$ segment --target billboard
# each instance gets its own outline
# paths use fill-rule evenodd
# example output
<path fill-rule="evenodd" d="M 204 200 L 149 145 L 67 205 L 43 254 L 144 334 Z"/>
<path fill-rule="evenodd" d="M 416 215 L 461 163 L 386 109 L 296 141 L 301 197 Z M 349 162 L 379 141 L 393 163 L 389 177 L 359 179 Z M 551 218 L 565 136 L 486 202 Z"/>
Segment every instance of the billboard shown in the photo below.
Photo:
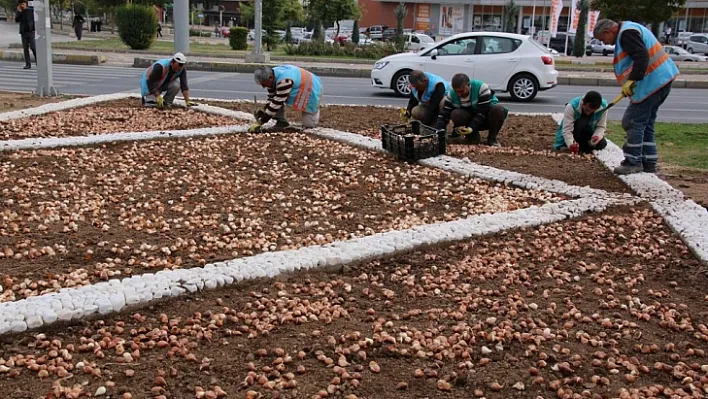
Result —
<path fill-rule="evenodd" d="M 464 32 L 464 6 L 461 5 L 451 6 L 442 5 L 441 9 L 439 25 L 439 33 L 442 35 L 452 35 L 458 33 Z"/>

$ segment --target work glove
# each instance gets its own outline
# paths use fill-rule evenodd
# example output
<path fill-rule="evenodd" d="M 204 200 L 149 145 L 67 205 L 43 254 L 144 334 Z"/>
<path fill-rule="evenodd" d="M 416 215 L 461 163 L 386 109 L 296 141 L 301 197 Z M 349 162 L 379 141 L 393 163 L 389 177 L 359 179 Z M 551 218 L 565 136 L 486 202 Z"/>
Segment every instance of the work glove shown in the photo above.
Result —
<path fill-rule="evenodd" d="M 460 135 L 464 136 L 472 133 L 473 131 L 473 129 L 469 127 L 464 127 L 464 126 L 462 127 L 458 127 L 456 130 L 456 132 Z"/>
<path fill-rule="evenodd" d="M 196 102 L 189 100 L 191 101 L 186 101 L 186 106 L 188 107 L 192 107 L 200 105 Z"/>
<path fill-rule="evenodd" d="M 164 108 L 165 105 L 163 96 L 161 95 L 157 95 L 156 99 L 157 107 L 160 108 Z"/>
<path fill-rule="evenodd" d="M 595 146 L 601 141 L 602 137 L 598 135 L 593 135 L 589 143 L 590 145 L 594 147 Z"/>
<path fill-rule="evenodd" d="M 630 97 L 633 96 L 635 87 L 636 87 L 636 82 L 631 80 L 627 80 L 622 86 L 622 92 L 626 97 Z"/>
<path fill-rule="evenodd" d="M 580 147 L 579 149 L 579 144 L 574 142 L 569 148 L 570 152 L 573 154 L 577 155 L 579 153 Z"/>
<path fill-rule="evenodd" d="M 260 131 L 262 127 L 262 124 L 260 123 L 256 123 L 252 125 L 251 125 L 248 130 L 249 133 L 255 133 Z"/>
<path fill-rule="evenodd" d="M 407 109 L 403 108 L 402 107 L 399 111 L 400 115 L 400 118 L 403 123 L 408 123 L 408 122 L 410 118 L 410 114 Z"/>

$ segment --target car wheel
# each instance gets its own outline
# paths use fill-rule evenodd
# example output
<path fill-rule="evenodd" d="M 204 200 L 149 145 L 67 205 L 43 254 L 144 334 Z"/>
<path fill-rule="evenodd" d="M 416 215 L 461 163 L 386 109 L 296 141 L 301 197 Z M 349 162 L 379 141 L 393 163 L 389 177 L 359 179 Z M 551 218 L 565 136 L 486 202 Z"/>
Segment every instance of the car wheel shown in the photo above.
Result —
<path fill-rule="evenodd" d="M 607 56 L 609 54 L 607 50 L 603 50 L 602 52 L 603 56 Z"/>
<path fill-rule="evenodd" d="M 692 54 L 694 53 L 693 48 L 691 48 L 689 47 L 687 51 L 691 54 Z"/>
<path fill-rule="evenodd" d="M 395 74 L 392 80 L 392 87 L 397 96 L 404 97 L 409 96 L 411 92 L 409 78 L 410 74 L 410 70 L 402 70 Z"/>
<path fill-rule="evenodd" d="M 591 56 L 594 54 L 591 52 L 586 52 L 586 56 Z"/>
<path fill-rule="evenodd" d="M 508 90 L 514 100 L 522 102 L 530 102 L 535 98 L 539 90 L 539 85 L 537 79 L 532 75 L 523 73 L 513 77 L 509 83 Z"/>
<path fill-rule="evenodd" d="M 693 60 L 691 59 L 686 59 L 685 62 L 693 62 Z"/>

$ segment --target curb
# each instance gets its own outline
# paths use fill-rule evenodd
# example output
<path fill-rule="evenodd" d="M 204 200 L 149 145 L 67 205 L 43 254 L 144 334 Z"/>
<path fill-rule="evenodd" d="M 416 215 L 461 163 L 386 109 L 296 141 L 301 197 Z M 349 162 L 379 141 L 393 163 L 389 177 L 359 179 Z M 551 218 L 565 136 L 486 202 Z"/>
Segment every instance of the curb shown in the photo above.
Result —
<path fill-rule="evenodd" d="M 63 54 L 62 54 L 52 53 L 52 62 L 58 64 L 83 65 L 99 65 L 106 62 L 106 58 L 104 56 L 94 55 Z M 9 61 L 24 62 L 24 57 L 22 52 L 0 51 L 0 60 Z"/>
<path fill-rule="evenodd" d="M 265 64 L 243 63 L 188 61 L 187 65 L 189 69 L 199 71 L 227 72 L 244 73 L 253 73 L 257 67 L 262 65 L 275 66 L 278 64 L 271 63 Z M 309 71 L 320 76 L 335 77 L 362 78 L 370 78 L 371 69 L 346 68 L 332 67 L 306 67 Z M 558 79 L 558 85 L 573 86 L 590 86 L 617 87 L 617 82 L 615 79 L 602 77 L 600 78 L 582 77 L 567 77 L 560 76 Z M 704 89 L 708 88 L 708 81 L 694 81 L 682 79 L 678 79 L 674 81 L 673 87 L 678 88 L 689 88 Z M 150 58 L 134 58 L 133 68 L 146 68 L 156 61 L 156 59 Z"/>

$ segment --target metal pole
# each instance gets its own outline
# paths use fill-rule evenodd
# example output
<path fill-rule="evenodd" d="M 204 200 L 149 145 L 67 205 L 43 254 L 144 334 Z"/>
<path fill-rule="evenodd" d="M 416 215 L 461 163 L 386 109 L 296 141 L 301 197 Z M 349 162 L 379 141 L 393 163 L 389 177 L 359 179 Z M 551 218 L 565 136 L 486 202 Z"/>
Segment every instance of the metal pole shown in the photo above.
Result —
<path fill-rule="evenodd" d="M 546 19 L 547 21 L 546 12 L 546 1 L 548 0 L 544 0 L 543 4 L 542 23 L 542 33 L 543 31 L 545 36 L 546 24 Z M 550 38 L 549 41 L 550 43 Z"/>
<path fill-rule="evenodd" d="M 531 37 L 533 38 L 536 33 L 535 28 L 535 16 L 536 0 L 533 0 L 532 18 L 531 23 Z"/>
<path fill-rule="evenodd" d="M 260 54 L 263 52 L 262 49 L 262 0 L 255 0 L 255 40 L 253 54 Z"/>
<path fill-rule="evenodd" d="M 173 2 L 174 36 L 174 47 L 176 52 L 181 52 L 186 55 L 189 54 L 189 16 L 190 12 L 189 5 L 187 0 L 177 0 Z"/>
<path fill-rule="evenodd" d="M 40 96 L 55 96 L 59 94 L 53 86 L 52 54 L 51 43 L 50 13 L 49 0 L 35 0 L 33 4 L 36 34 L 38 38 L 36 51 L 37 49 L 36 59 L 38 71 L 37 78 L 37 85 L 35 95 Z"/>

